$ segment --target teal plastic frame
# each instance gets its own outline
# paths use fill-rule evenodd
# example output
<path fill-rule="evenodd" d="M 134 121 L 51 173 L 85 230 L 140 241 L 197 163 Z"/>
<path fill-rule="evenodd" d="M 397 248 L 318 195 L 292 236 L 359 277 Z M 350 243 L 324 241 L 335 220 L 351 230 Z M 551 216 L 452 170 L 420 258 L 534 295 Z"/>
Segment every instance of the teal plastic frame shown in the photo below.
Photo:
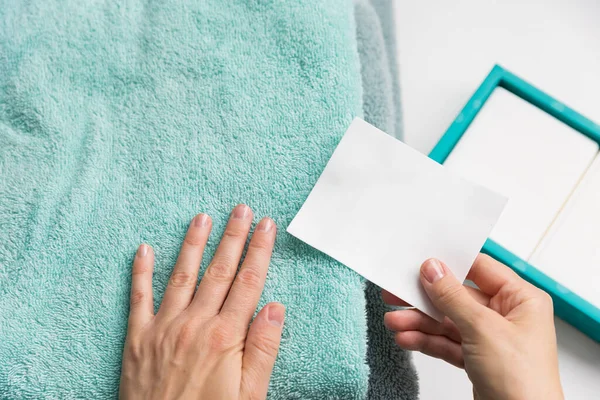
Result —
<path fill-rule="evenodd" d="M 544 111 L 600 144 L 600 126 L 576 112 L 502 67 L 496 65 L 470 99 L 428 156 L 442 165 L 489 97 L 497 87 L 502 87 Z M 518 257 L 489 238 L 484 245 L 482 251 L 510 267 L 518 274 L 526 280 L 547 292 L 553 298 L 555 314 L 575 327 L 596 341 L 600 342 L 600 309 L 580 297 L 546 275 L 532 265 Z"/>

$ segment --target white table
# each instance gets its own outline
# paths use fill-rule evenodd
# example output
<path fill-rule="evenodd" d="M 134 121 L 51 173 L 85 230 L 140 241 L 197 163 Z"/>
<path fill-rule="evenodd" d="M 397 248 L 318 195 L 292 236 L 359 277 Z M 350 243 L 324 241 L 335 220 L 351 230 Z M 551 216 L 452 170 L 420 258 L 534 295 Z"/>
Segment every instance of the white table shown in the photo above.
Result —
<path fill-rule="evenodd" d="M 395 0 L 400 76 L 405 133 L 405 142 L 424 153 L 428 153 L 495 63 L 499 63 L 593 120 L 600 121 L 600 27 L 598 23 L 600 3 L 595 0 L 505 0 L 501 2 L 490 0 L 465 0 L 449 2 L 442 0 Z M 562 381 L 567 399 L 597 399 L 600 393 L 600 345 L 557 318 L 556 323 L 559 347 L 559 359 Z M 472 399 L 471 385 L 463 371 L 426 356 L 415 354 L 415 364 L 420 375 L 421 399 Z"/>

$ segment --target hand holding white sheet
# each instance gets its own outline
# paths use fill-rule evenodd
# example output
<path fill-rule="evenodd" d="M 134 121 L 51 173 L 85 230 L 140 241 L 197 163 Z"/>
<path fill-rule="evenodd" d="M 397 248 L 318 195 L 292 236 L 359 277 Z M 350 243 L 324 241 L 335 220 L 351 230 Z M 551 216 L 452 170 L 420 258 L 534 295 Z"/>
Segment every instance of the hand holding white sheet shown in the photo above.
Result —
<path fill-rule="evenodd" d="M 287 230 L 291 234 L 349 267 L 364 277 L 436 319 L 441 320 L 444 316 L 432 306 L 419 281 L 420 266 L 426 259 L 434 257 L 444 261 L 460 281 L 464 280 L 474 260 L 504 208 L 506 198 L 454 175 L 432 160 L 360 119 L 355 118 L 336 149 L 312 191 Z"/>

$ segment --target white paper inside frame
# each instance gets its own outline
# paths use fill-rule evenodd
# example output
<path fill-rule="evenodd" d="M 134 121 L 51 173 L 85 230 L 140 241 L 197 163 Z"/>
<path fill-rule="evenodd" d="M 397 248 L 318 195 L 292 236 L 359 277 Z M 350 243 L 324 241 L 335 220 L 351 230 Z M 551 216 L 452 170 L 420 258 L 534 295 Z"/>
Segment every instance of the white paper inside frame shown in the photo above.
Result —
<path fill-rule="evenodd" d="M 569 289 L 600 309 L 600 156 L 597 156 L 592 165 L 557 218 L 531 258 L 530 263 L 561 284 L 559 290 Z"/>
<path fill-rule="evenodd" d="M 443 165 L 449 169 L 472 181 L 508 197 L 509 201 L 501 217 L 489 237 L 524 260 L 528 260 L 590 165 L 598 151 L 597 143 L 524 100 L 502 88 L 496 88 Z"/>

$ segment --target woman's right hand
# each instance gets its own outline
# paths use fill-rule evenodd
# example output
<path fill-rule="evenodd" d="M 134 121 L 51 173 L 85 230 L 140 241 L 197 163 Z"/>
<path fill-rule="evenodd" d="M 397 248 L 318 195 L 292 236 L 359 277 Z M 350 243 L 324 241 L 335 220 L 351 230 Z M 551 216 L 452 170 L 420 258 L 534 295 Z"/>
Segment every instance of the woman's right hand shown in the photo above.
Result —
<path fill-rule="evenodd" d="M 479 399 L 564 399 L 559 377 L 556 338 L 554 325 L 552 300 L 548 294 L 523 280 L 507 267 L 485 255 L 479 255 L 467 277 L 478 286 L 479 290 L 461 284 L 444 263 L 434 259 L 425 260 L 421 268 L 420 280 L 433 304 L 447 316 L 441 324 L 415 309 L 410 309 L 388 312 L 385 317 L 385 326 L 396 332 L 395 339 L 398 345 L 406 349 L 419 351 L 465 369 L 473 385 L 474 398 Z M 388 304 L 408 306 L 405 302 L 384 291 L 382 296 Z"/>

